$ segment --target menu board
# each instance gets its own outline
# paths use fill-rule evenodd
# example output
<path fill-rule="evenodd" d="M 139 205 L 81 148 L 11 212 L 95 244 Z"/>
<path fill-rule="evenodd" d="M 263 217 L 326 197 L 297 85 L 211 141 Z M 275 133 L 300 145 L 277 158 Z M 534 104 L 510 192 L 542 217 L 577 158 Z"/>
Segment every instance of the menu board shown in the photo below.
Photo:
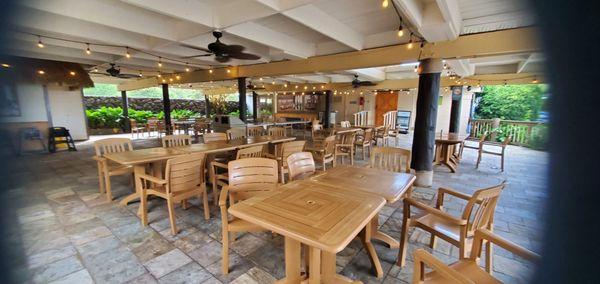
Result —
<path fill-rule="evenodd" d="M 310 95 L 305 95 L 304 98 L 304 110 L 311 111 L 313 111 L 317 109 L 318 101 L 318 96 L 316 95 L 312 95 L 312 94 Z"/>
<path fill-rule="evenodd" d="M 318 104 L 318 95 L 314 94 L 309 94 L 305 95 L 277 95 L 277 107 L 279 112 L 292 111 L 316 111 Z"/>
<path fill-rule="evenodd" d="M 277 96 L 277 103 L 278 111 L 290 111 L 294 110 L 294 96 L 292 95 L 281 95 Z"/>

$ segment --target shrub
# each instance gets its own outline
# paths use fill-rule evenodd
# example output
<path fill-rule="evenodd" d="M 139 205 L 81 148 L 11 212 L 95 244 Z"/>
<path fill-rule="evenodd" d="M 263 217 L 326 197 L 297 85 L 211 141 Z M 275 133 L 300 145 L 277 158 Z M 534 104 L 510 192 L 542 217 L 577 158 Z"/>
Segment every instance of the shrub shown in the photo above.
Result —
<path fill-rule="evenodd" d="M 545 150 L 547 146 L 548 140 L 548 127 L 545 125 L 538 125 L 534 127 L 533 127 L 532 131 L 531 136 L 528 142 L 528 146 L 533 149 L 540 150 Z"/>
<path fill-rule="evenodd" d="M 129 111 L 129 117 L 130 119 L 134 119 L 139 123 L 146 123 L 148 119 L 148 118 L 156 116 L 157 115 L 150 111 L 139 110 L 135 110 L 131 109 Z"/>
<path fill-rule="evenodd" d="M 122 109 L 119 107 L 114 108 L 112 107 L 101 107 L 100 109 L 92 110 L 86 110 L 86 114 L 90 128 L 120 128 L 121 126 L 120 124 L 122 120 Z"/>

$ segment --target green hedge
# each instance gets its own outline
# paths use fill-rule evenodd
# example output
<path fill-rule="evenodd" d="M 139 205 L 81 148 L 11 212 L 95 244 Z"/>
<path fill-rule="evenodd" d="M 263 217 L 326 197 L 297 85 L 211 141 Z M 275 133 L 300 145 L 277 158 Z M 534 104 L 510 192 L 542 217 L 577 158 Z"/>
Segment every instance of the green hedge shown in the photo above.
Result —
<path fill-rule="evenodd" d="M 86 115 L 88 119 L 89 127 L 94 129 L 103 128 L 123 128 L 124 119 L 123 115 L 123 111 L 121 107 L 100 107 L 102 108 L 91 110 L 86 110 Z M 129 112 L 129 117 L 136 120 L 139 123 L 147 123 L 148 118 L 155 117 L 158 119 L 164 119 L 164 112 L 155 113 L 151 111 L 136 110 L 130 109 Z M 183 110 L 175 109 L 171 111 L 171 119 L 182 119 L 200 116 L 200 114 L 189 110 Z"/>

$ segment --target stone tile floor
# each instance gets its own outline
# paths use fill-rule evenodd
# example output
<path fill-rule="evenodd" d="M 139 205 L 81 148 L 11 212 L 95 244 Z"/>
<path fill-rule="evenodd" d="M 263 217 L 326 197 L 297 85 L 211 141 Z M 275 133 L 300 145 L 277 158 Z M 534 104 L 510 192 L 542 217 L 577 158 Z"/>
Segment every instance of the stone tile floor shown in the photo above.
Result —
<path fill-rule="evenodd" d="M 20 268 L 15 271 L 23 282 L 40 283 L 269 283 L 284 276 L 283 239 L 268 233 L 248 233 L 241 235 L 231 247 L 229 276 L 221 273 L 220 213 L 211 205 L 211 220 L 205 221 L 197 199 L 190 202 L 194 205 L 185 211 L 178 207 L 176 213 L 180 234 L 170 236 L 166 205 L 162 199 L 149 200 L 149 227 L 143 228 L 135 214 L 139 203 L 133 203 L 124 208 L 117 206 L 118 201 L 133 190 L 127 177 L 113 177 L 114 196 L 118 199 L 111 203 L 98 193 L 97 170 L 92 155 L 91 141 L 77 143 L 79 151 L 31 155 L 7 162 L 15 166 L 8 177 L 3 177 L 10 189 L 5 194 L 13 214 L 4 217 L 14 221 L 14 225 L 4 231 L 2 238 L 11 245 L 13 262 Z M 415 197 L 433 205 L 437 186 L 450 187 L 465 193 L 472 193 L 475 189 L 495 184 L 506 178 L 508 182 L 497 207 L 495 229 L 497 233 L 529 249 L 539 251 L 544 220 L 542 209 L 547 198 L 546 181 L 547 153 L 512 146 L 508 148 L 507 168 L 504 174 L 499 171 L 498 157 L 485 157 L 479 169 L 475 169 L 476 151 L 467 149 L 458 173 L 452 174 L 444 167 L 435 167 L 434 184 L 433 188 L 415 188 Z M 377 242 L 375 246 L 386 275 L 379 279 L 372 276 L 368 259 L 359 242 L 355 240 L 337 256 L 338 272 L 366 283 L 410 283 L 413 267 L 411 250 L 427 247 L 429 235 L 422 230 L 412 230 L 409 242 L 408 264 L 402 268 L 395 265 L 397 250 L 388 248 Z M 533 266 L 496 247 L 494 258 L 494 274 L 507 283 L 525 282 L 532 272 Z M 398 239 L 402 220 L 402 202 L 385 206 L 381 213 L 382 230 Z M 441 240 L 432 253 L 446 263 L 457 260 L 458 249 Z M 460 215 L 465 204 L 457 199 L 449 198 L 444 209 L 455 215 Z M 158 146 L 158 140 L 134 140 L 135 148 Z M 410 137 L 403 137 L 399 143 L 400 147 L 410 147 Z"/>

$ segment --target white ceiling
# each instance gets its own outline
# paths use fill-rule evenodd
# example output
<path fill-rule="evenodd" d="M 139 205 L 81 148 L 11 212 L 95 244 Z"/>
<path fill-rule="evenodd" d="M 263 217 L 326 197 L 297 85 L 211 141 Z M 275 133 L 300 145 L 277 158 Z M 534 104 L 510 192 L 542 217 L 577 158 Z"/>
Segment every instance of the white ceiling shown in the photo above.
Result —
<path fill-rule="evenodd" d="M 114 62 L 126 72 L 136 74 L 140 72 L 147 76 L 157 75 L 157 57 L 132 51 L 132 59 L 125 58 L 125 49 L 121 47 L 104 47 L 92 45 L 92 55 L 85 54 L 85 45 L 46 38 L 46 36 L 85 42 L 127 46 L 153 53 L 166 58 L 178 58 L 204 53 L 180 45 L 185 44 L 203 48 L 214 41 L 211 31 L 218 29 L 224 32 L 222 41 L 229 44 L 240 44 L 246 47 L 246 51 L 261 56 L 260 62 L 266 62 L 301 58 L 399 44 L 408 42 L 408 32 L 400 39 L 396 34 L 399 21 L 392 5 L 385 9 L 381 7 L 381 0 L 119 0 L 19 0 L 19 9 L 11 21 L 13 30 L 42 35 L 46 48 L 36 48 L 37 37 L 17 32 L 11 34 L 14 41 L 4 44 L 12 55 L 74 62 L 97 67 L 102 71 L 107 68 L 109 62 Z M 533 25 L 533 18 L 527 14 L 522 0 L 391 0 L 398 8 L 406 26 L 430 42 L 455 39 L 458 35 Z M 517 73 L 538 70 L 542 57 L 535 54 L 516 55 L 449 61 L 448 65 L 460 76 L 512 70 Z M 303 74 L 274 78 L 279 82 L 330 82 L 351 81 L 353 74 L 358 74 L 362 80 L 383 80 L 415 77 L 414 66 L 389 66 L 359 70 L 341 70 L 334 74 Z M 209 56 L 193 59 L 183 59 L 198 69 L 221 65 Z M 187 65 L 183 63 L 163 59 L 162 73 L 183 72 Z M 258 61 L 232 60 L 229 65 L 254 64 Z"/>

